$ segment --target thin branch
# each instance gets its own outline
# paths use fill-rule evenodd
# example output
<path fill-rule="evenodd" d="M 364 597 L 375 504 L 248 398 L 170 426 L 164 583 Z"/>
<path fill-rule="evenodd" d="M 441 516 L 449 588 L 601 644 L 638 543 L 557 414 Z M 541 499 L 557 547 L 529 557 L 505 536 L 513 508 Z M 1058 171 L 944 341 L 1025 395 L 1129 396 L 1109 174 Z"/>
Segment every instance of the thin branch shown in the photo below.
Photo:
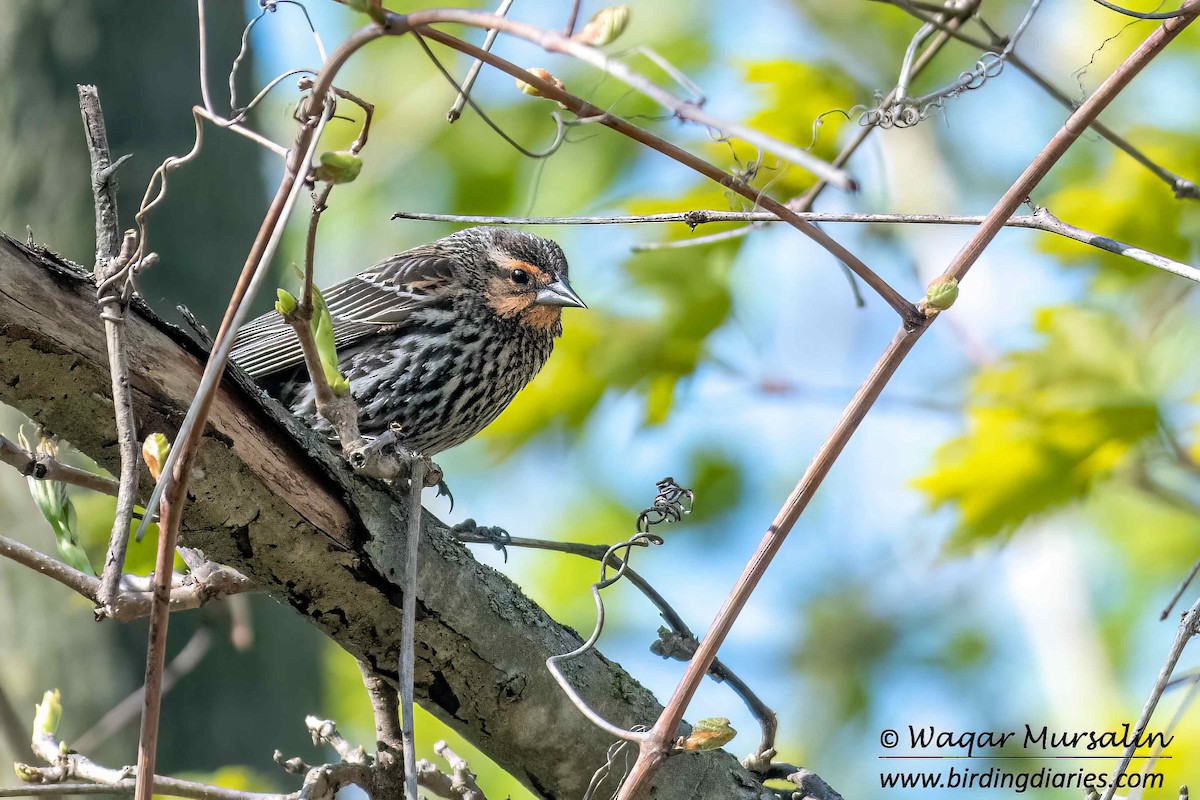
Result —
<path fill-rule="evenodd" d="M 236 570 L 209 562 L 208 569 L 186 576 L 173 573 L 169 601 L 171 611 L 196 609 L 211 600 L 239 594 L 259 591 L 258 587 Z M 100 580 L 77 570 L 50 556 L 44 554 L 6 537 L 0 536 L 0 557 L 8 558 L 56 581 L 98 605 Z M 121 583 L 122 591 L 111 609 L 97 608 L 98 618 L 110 618 L 120 622 L 128 622 L 148 616 L 150 612 L 150 593 L 145 585 L 146 579 L 124 574 Z"/>
<path fill-rule="evenodd" d="M 442 740 L 435 743 L 434 752 L 448 763 L 451 769 L 451 775 L 437 774 L 445 780 L 438 780 L 435 789 L 434 780 L 429 771 L 438 772 L 429 761 L 422 760 L 418 765 L 423 785 L 442 796 L 454 800 L 486 800 L 485 795 L 479 787 L 475 775 L 470 769 L 468 763 Z"/>
<path fill-rule="evenodd" d="M 375 673 L 374 669 L 367 663 L 359 661 L 359 665 L 365 687 L 372 705 L 376 733 L 377 759 L 392 761 L 399 765 L 403 746 L 403 734 L 400 724 L 397 690 Z"/>
<path fill-rule="evenodd" d="M 790 209 L 764 192 L 747 185 L 744 181 L 636 126 L 560 89 L 554 85 L 505 60 L 437 30 L 426 28 L 421 31 L 422 35 L 478 58 L 516 78 L 532 85 L 543 95 L 558 102 L 584 120 L 602 124 L 671 158 L 777 215 L 823 247 L 852 270 L 870 286 L 906 321 L 915 321 L 919 315 L 914 306 L 864 263 L 827 234 L 796 216 Z M 423 16 L 433 15 L 438 22 L 434 12 L 421 12 Z"/>
<path fill-rule="evenodd" d="M 574 30 L 578 20 L 581 3 L 581 0 L 573 0 L 571 10 L 566 24 L 563 30 L 563 36 L 570 37 L 574 34 Z"/>
<path fill-rule="evenodd" d="M 188 481 L 198 445 L 236 334 L 248 311 L 250 302 L 269 271 L 262 267 L 270 261 L 281 239 L 285 222 L 295 204 L 310 167 L 320 134 L 332 111 L 325 99 L 334 74 L 353 52 L 379 35 L 375 26 L 368 26 L 347 39 L 321 71 L 305 109 L 305 117 L 279 187 L 247 258 L 194 399 L 155 490 L 161 501 L 158 550 L 147 653 L 145 706 L 139 743 L 137 800 L 151 800 L 161 696 L 160 690 L 168 624 L 169 594 L 166 584 L 170 573 Z M 147 519 L 154 513 L 154 495 L 147 507 Z"/>
<path fill-rule="evenodd" d="M 101 580 L 99 599 L 102 606 L 111 607 L 117 598 L 132 524 L 135 500 L 139 486 L 141 464 L 129 377 L 129 360 L 124 329 L 124 317 L 133 289 L 132 258 L 136 243 L 132 230 L 122 241 L 118 221 L 115 186 L 103 115 L 96 87 L 80 85 L 77 89 L 91 165 L 91 183 L 94 199 L 96 223 L 96 250 L 95 277 L 106 336 L 117 438 L 121 465 L 117 504 Z"/>
<path fill-rule="evenodd" d="M 65 464 L 47 454 L 28 451 L 5 437 L 0 436 L 0 462 L 7 463 L 19 471 L 22 475 L 39 480 L 57 481 L 116 497 L 118 490 L 118 485 L 116 481 L 94 473 Z"/>
<path fill-rule="evenodd" d="M 39 552 L 7 537 L 0 536 L 0 556 L 7 558 L 50 578 L 98 604 L 100 580 L 77 570 L 56 559 Z"/>
<path fill-rule="evenodd" d="M 227 120 L 199 106 L 194 106 L 193 114 L 209 121 L 214 124 L 238 134 L 261 146 L 282 158 L 286 158 L 288 154 L 288 149 L 264 136 L 236 122 Z"/>
<path fill-rule="evenodd" d="M 676 732 L 689 703 L 718 650 L 762 576 L 831 467 L 896 370 L 938 313 L 931 311 L 924 324 L 900 329 L 851 401 L 778 514 L 714 620 L 648 738 L 643 742 L 638 759 L 618 796 L 622 800 L 642 797 L 655 774 L 670 754 Z M 945 277 L 961 281 L 1003 225 L 1055 163 L 1120 91 L 1200 13 L 1200 0 L 1188 0 L 1188 15 L 1162 24 L 1134 51 L 1071 117 L 1000 200 L 946 270 Z M 1116 785 L 1110 785 L 1103 800 L 1110 800 Z M 1200 620 L 1200 602 L 1195 613 Z"/>
<path fill-rule="evenodd" d="M 690 642 L 686 660 L 694 653 L 697 642 L 696 637 L 682 617 L 654 587 L 651 583 L 604 545 L 594 545 L 574 542 L 510 536 L 506 534 L 501 538 L 485 533 L 479 533 L 474 527 L 460 528 L 454 529 L 461 541 L 478 544 L 489 544 L 495 547 L 517 547 L 550 551 L 579 556 L 600 562 L 605 561 L 615 569 L 621 569 L 624 563 L 624 577 L 653 604 L 671 630 L 683 640 Z M 716 682 L 725 682 L 732 691 L 740 697 L 760 724 L 762 731 L 758 754 L 766 753 L 773 748 L 777 727 L 777 716 L 736 673 L 717 658 L 708 672 Z M 652 647 L 655 653 L 667 657 L 675 657 L 672 653 L 660 653 Z"/>
<path fill-rule="evenodd" d="M 663 106 L 679 119 L 698 123 L 725 136 L 735 137 L 793 163 L 825 179 L 840 189 L 851 191 L 857 186 L 847 173 L 830 165 L 808 152 L 732 121 L 715 117 L 690 101 L 681 100 L 620 62 L 610 58 L 594 47 L 577 42 L 558 33 L 487 13 L 456 9 L 430 9 L 396 17 L 406 26 L 417 28 L 440 23 L 456 23 L 484 29 L 494 29 L 529 41 L 549 52 L 568 55 L 621 81 Z M 477 55 L 476 60 L 488 61 Z"/>
<path fill-rule="evenodd" d="M 1175 592 L 1167 605 L 1161 613 L 1160 617 L 1160 621 L 1166 620 L 1172 610 L 1182 595 L 1200 570 L 1200 559 L 1197 559 Z"/>
<path fill-rule="evenodd" d="M 1103 138 L 1141 164 L 1170 187 L 1177 199 L 1187 199 L 1200 200 L 1200 185 L 1161 166 L 1134 145 L 1097 119 L 1092 121 L 1090 128 Z M 1007 60 L 1061 105 L 1072 112 L 1078 105 L 1073 99 L 1053 85 L 1044 75 L 1014 52 Z M 1004 41 L 1003 37 L 991 36 L 990 44 L 963 33 L 953 24 L 943 25 L 935 20 L 913 11 L 905 6 L 906 10 L 919 20 L 930 22 L 940 28 L 946 36 L 950 36 L 978 49 L 986 49 L 990 46 L 1000 46 Z"/>
<path fill-rule="evenodd" d="M 406 800 L 417 800 L 417 768 L 414 713 L 414 673 L 415 669 L 417 572 L 419 567 L 419 544 L 422 510 L 421 495 L 425 487 L 426 465 L 422 458 L 413 458 L 410 467 L 410 491 L 405 548 L 405 569 L 401 580 L 402 602 L 402 615 L 400 653 L 398 668 L 399 691 Z"/>
<path fill-rule="evenodd" d="M 473 61 L 466 75 L 463 80 L 462 85 L 454 102 L 447 114 L 447 121 L 452 124 L 459 119 L 466 104 L 468 97 L 484 62 L 477 60 Z M 499 33 L 498 29 L 488 29 L 482 47 L 485 51 L 490 51 Z M 502 0 L 495 12 L 496 16 L 505 17 L 511 7 L 513 0 Z M 574 8 L 578 9 L 578 3 Z"/>
<path fill-rule="evenodd" d="M 67 783 L 71 781 L 85 781 L 89 784 L 100 785 L 111 794 L 132 794 L 135 790 L 135 781 L 129 777 L 133 768 L 112 769 L 100 766 L 81 754 L 70 751 L 50 734 L 38 734 L 33 737 L 32 743 L 35 754 L 52 766 L 46 767 L 35 767 L 23 764 L 17 764 L 18 775 L 27 782 L 52 786 L 61 794 L 72 793 L 72 789 L 84 785 Z M 276 794 L 248 792 L 162 776 L 154 775 L 151 782 L 157 794 L 191 798 L 198 800 L 298 800 L 302 793 Z M 15 791 L 3 796 L 21 796 Z M 91 789 L 80 793 L 96 793 Z M 51 794 L 38 791 L 33 794 Z"/>
<path fill-rule="evenodd" d="M 415 212 L 395 212 L 391 219 L 459 222 L 480 225 L 588 225 L 682 223 L 694 229 L 702 224 L 725 222 L 750 222 L 756 224 L 782 222 L 775 214 L 767 212 L 744 212 L 701 209 L 681 212 L 667 212 L 643 215 L 569 217 L 521 217 L 456 215 Z M 1011 217 L 1003 222 L 1003 226 L 1044 231 L 1116 254 L 1200 283 L 1200 269 L 1157 254 L 1065 223 L 1043 207 L 1033 214 Z M 797 211 L 796 216 L 808 222 L 823 223 L 913 224 L 930 225 L 982 225 L 988 217 L 974 216 L 927 214 L 888 214 L 809 212 Z M 635 250 L 648 249 L 636 245 Z"/>
<path fill-rule="evenodd" d="M 1115 4 L 1107 0 L 1092 0 L 1108 9 L 1129 17 L 1142 20 L 1164 20 L 1181 17 L 1189 13 L 1186 3 L 1174 11 L 1166 12 L 1142 12 L 1129 9 Z"/>
<path fill-rule="evenodd" d="M 1121 760 L 1112 774 L 1101 800 L 1112 800 L 1120 779 L 1126 772 L 1137 748 L 1137 743 L 1142 737 L 1156 708 L 1187 643 L 1200 632 L 1200 600 L 1197 600 L 1182 618 L 1171 648 L 1140 715 L 1129 743 L 1123 752 Z M 1189 7 L 1193 12 L 1196 6 L 1194 0 Z"/>

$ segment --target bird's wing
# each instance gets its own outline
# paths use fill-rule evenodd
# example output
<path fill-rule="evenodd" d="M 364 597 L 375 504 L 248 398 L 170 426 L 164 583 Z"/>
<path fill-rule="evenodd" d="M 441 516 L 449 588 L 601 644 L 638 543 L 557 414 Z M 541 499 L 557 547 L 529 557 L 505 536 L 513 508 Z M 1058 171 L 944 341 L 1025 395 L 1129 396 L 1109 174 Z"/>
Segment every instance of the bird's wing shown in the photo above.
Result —
<path fill-rule="evenodd" d="M 371 269 L 321 292 L 332 318 L 336 345 L 340 349 L 387 328 L 403 325 L 414 310 L 441 299 L 452 285 L 453 263 L 426 245 L 388 258 Z M 292 328 L 278 312 L 272 311 L 246 324 L 238 331 L 230 358 L 254 378 L 266 376 L 303 363 L 302 347 Z"/>

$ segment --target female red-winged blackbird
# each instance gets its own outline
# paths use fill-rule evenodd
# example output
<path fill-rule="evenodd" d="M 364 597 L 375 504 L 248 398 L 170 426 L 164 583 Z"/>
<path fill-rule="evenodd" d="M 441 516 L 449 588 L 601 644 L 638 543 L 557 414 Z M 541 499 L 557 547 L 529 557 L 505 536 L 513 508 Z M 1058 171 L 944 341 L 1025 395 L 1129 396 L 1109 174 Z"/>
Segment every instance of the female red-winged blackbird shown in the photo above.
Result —
<path fill-rule="evenodd" d="M 393 256 L 322 293 L 331 314 L 340 367 L 359 406 L 361 433 L 375 436 L 397 423 L 399 444 L 427 457 L 466 441 L 491 422 L 544 365 L 561 330 L 562 307 L 587 307 L 567 283 L 568 266 L 561 248 L 550 240 L 506 228 L 472 228 Z M 252 376 L 282 378 L 281 400 L 321 432 L 332 432 L 327 423 L 316 415 L 314 392 L 305 372 L 301 347 L 291 327 L 273 311 L 240 328 L 230 357 Z"/>

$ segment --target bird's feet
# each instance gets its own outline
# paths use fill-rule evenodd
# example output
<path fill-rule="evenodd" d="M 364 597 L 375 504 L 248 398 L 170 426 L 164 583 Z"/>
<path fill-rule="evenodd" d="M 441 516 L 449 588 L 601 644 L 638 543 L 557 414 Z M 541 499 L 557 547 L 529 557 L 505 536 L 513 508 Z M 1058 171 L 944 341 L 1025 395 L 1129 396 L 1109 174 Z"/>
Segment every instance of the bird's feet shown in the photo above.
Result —
<path fill-rule="evenodd" d="M 413 464 L 423 463 L 424 487 L 438 486 L 438 495 L 449 494 L 453 505 L 453 499 L 444 481 L 442 469 L 428 457 L 419 454 L 402 446 L 398 439 L 398 429 L 391 428 L 373 439 L 364 439 L 347 449 L 346 457 L 356 472 L 390 482 L 407 479 L 414 473 Z"/>
<path fill-rule="evenodd" d="M 483 543 L 490 544 L 496 549 L 502 552 L 506 564 L 507 560 L 507 546 L 511 541 L 512 537 L 503 528 L 492 526 L 479 526 L 474 519 L 469 518 L 451 528 L 457 534 L 460 540 L 466 543 Z"/>

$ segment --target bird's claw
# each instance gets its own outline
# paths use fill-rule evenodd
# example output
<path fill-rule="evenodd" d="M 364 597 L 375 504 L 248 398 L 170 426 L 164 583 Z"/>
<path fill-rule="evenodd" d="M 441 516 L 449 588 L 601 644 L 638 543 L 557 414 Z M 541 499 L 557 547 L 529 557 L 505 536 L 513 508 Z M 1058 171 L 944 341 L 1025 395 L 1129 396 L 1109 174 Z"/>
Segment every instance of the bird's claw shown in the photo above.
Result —
<path fill-rule="evenodd" d="M 436 482 L 437 490 L 437 496 L 446 496 L 449 501 L 449 511 L 452 512 L 454 507 L 454 497 L 448 485 L 444 479 L 440 479 Z"/>
<path fill-rule="evenodd" d="M 477 543 L 489 543 L 503 554 L 504 563 L 507 563 L 507 547 L 511 542 L 512 536 L 502 528 L 494 526 L 479 526 L 473 518 L 469 518 L 451 528 L 462 540 Z"/>

